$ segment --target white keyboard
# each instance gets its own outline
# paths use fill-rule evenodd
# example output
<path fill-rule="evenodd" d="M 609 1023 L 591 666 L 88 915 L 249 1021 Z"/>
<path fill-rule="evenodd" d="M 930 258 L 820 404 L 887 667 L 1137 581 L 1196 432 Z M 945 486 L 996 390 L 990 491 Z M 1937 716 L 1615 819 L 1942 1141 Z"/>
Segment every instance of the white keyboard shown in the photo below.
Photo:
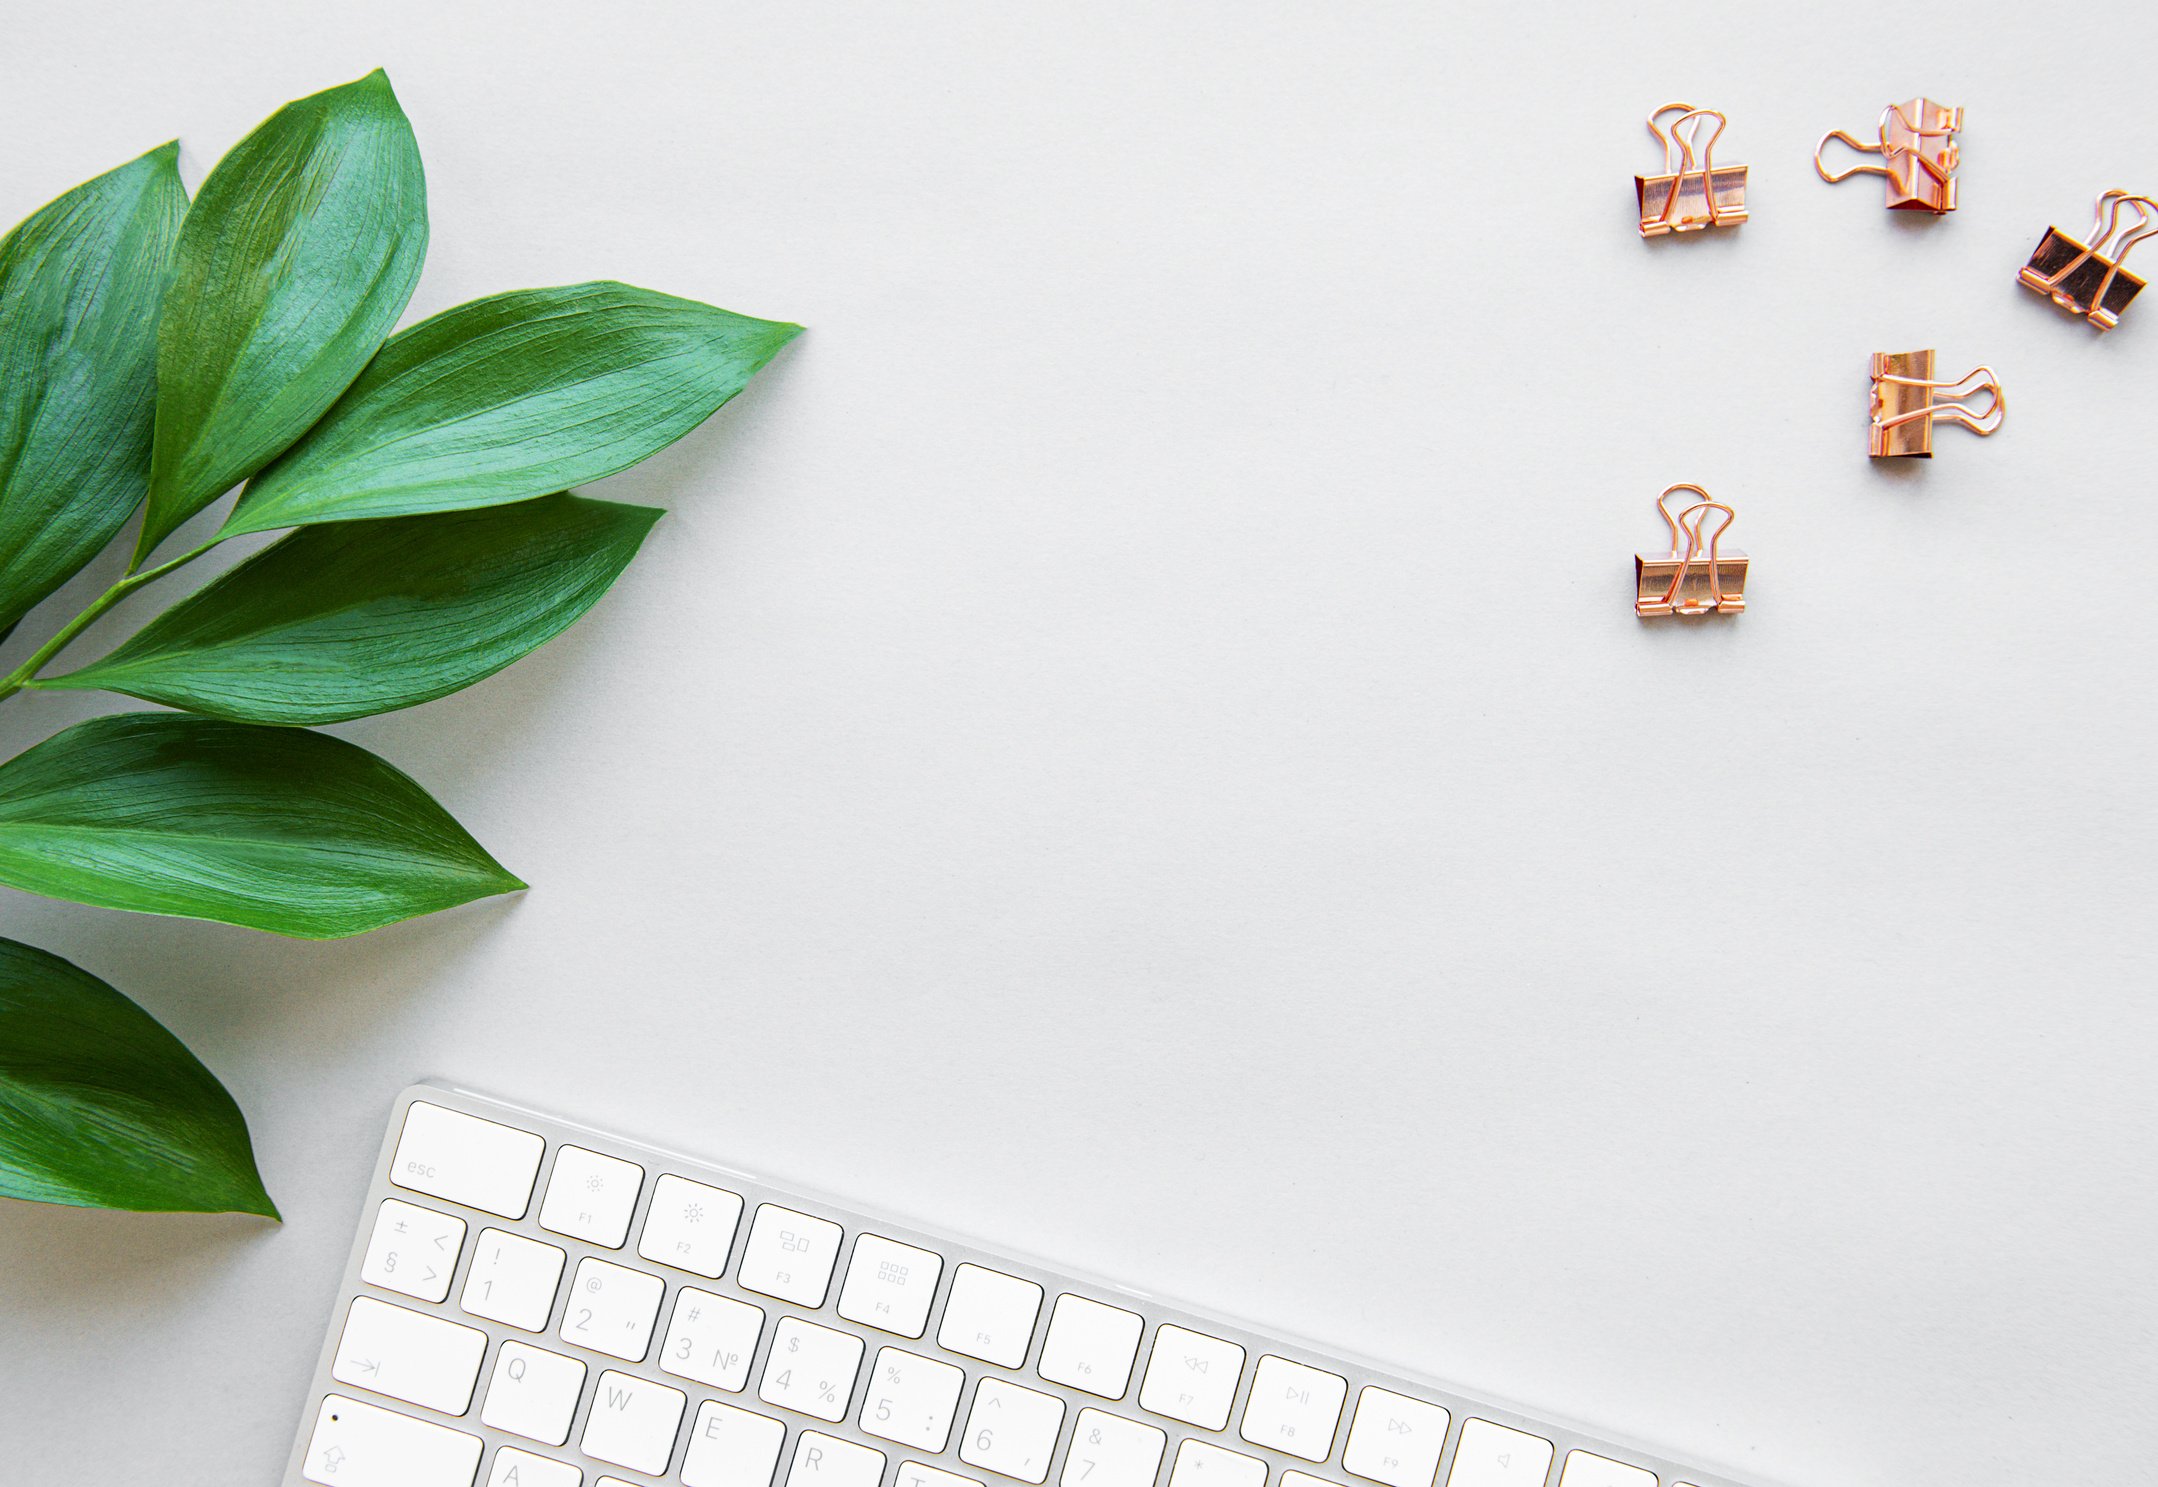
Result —
<path fill-rule="evenodd" d="M 1736 1487 L 1726 1479 L 1519 1410 L 826 1199 L 451 1088 L 420 1084 L 398 1098 L 285 1479 L 287 1487 L 574 1487 L 1075 1487 Z"/>

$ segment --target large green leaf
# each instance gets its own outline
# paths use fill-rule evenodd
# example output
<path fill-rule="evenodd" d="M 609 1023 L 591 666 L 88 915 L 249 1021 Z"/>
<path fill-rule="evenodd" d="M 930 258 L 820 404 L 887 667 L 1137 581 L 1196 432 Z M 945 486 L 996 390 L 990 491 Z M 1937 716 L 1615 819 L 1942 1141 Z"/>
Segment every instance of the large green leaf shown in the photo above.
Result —
<path fill-rule="evenodd" d="M 676 441 L 732 398 L 801 327 L 741 316 L 707 305 L 614 282 L 504 293 L 452 308 L 393 337 L 327 416 L 292 450 L 253 479 L 224 528 L 227 535 L 324 521 L 406 515 L 519 501 L 614 474 Z"/>
<path fill-rule="evenodd" d="M 376 351 L 408 301 L 420 272 L 427 235 L 424 180 L 417 145 L 385 75 L 380 72 L 287 105 L 231 150 L 208 176 L 179 236 L 177 271 L 159 329 L 157 413 L 148 512 L 137 554 L 138 563 L 182 522 L 283 452 L 342 394 Z"/>
<path fill-rule="evenodd" d="M 71 674 L 33 684 L 57 688 L 102 688 L 235 721 L 288 725 L 332 722 L 405 707 L 445 695 L 494 673 L 564 630 L 600 598 L 636 552 L 661 511 L 560 494 L 490 509 L 304 527 L 178 604 L 104 659 Z"/>
<path fill-rule="evenodd" d="M 143 497 L 147 482 L 155 398 L 156 326 L 188 200 L 175 168 L 177 145 L 166 144 L 57 198 L 0 240 L 0 635 L 74 573 L 114 536 Z"/>
<path fill-rule="evenodd" d="M 224 1087 L 171 1033 L 110 985 L 50 953 L 0 938 L 0 1196 L 59 1204 L 152 1211 L 243 1212 L 278 1218 L 258 1173 L 244 1117 Z"/>
<path fill-rule="evenodd" d="M 340 938 L 522 886 L 409 777 L 357 746 L 323 734 L 161 714 L 126 714 L 78 723 L 0 767 L 0 882 L 43 895 L 109 908 L 216 920 L 303 938 Z"/>

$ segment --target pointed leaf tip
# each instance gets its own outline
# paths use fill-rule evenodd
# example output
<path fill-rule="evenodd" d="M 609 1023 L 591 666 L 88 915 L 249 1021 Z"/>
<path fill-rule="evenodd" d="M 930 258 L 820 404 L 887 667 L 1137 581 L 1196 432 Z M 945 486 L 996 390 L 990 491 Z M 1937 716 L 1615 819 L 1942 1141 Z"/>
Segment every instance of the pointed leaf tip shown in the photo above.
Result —
<path fill-rule="evenodd" d="M 166 1028 L 109 984 L 55 955 L 15 941 L 0 939 L 0 1104 L 10 1115 L 0 1126 L 0 1196 L 65 1205 L 149 1211 L 243 1212 L 282 1221 L 263 1185 L 244 1117 L 225 1088 Z"/>
<path fill-rule="evenodd" d="M 424 172 L 410 126 L 382 70 L 286 104 L 213 167 L 179 233 L 177 270 L 157 332 L 157 406 L 148 510 L 134 557 L 138 566 L 182 523 L 284 451 L 338 398 L 380 347 L 416 285 L 427 240 Z"/>

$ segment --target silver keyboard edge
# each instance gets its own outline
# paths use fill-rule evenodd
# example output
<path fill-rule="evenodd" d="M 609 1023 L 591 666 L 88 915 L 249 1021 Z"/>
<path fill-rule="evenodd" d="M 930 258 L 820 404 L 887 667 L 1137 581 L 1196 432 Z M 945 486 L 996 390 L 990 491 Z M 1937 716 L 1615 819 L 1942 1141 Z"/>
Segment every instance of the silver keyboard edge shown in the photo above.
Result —
<path fill-rule="evenodd" d="M 1004 1487 L 1024 1487 L 958 1459 L 964 1402 L 943 1452 L 925 1453 L 859 1430 L 861 1378 L 837 1424 L 757 1402 L 755 1388 L 780 1315 L 815 1318 L 874 1343 L 887 1334 L 835 1314 L 853 1240 L 868 1231 L 932 1250 L 946 1258 L 929 1310 L 937 1318 L 958 1265 L 970 1262 L 1028 1278 L 1045 1287 L 1043 1312 L 1020 1366 L 1007 1369 L 940 1348 L 932 1330 L 916 1340 L 889 1334 L 889 1343 L 966 1368 L 970 1393 L 984 1378 L 1002 1378 L 1063 1400 L 1067 1412 L 1045 1487 L 1056 1487 L 1077 1409 L 1106 1409 L 1163 1429 L 1170 1437 L 1157 1478 L 1158 1487 L 1182 1438 L 1206 1441 L 1266 1461 L 1272 1485 L 1284 1469 L 1361 1484 L 1338 1463 L 1360 1389 L 1369 1384 L 1439 1404 L 1451 1414 L 1434 1487 L 1444 1487 L 1465 1421 L 1474 1417 L 1529 1432 L 1554 1446 L 1545 1487 L 1556 1485 L 1569 1451 L 1577 1449 L 1653 1470 L 1661 1487 L 1770 1487 L 1672 1458 L 1629 1440 L 1323 1345 L 929 1225 L 907 1215 L 866 1210 L 814 1187 L 770 1178 L 442 1080 L 424 1079 L 403 1089 L 391 1105 L 343 1276 L 331 1300 L 324 1341 L 299 1417 L 282 1487 L 315 1487 L 301 1473 L 320 1400 L 329 1393 L 370 1398 L 369 1391 L 339 1382 L 330 1374 L 351 1300 L 383 1294 L 360 1278 L 375 1214 L 385 1198 L 396 1197 L 461 1217 L 469 1227 L 444 1302 L 432 1304 L 394 1293 L 394 1304 L 480 1329 L 490 1338 L 480 1380 L 467 1413 L 458 1417 L 397 1400 L 380 1401 L 386 1408 L 476 1436 L 484 1442 L 479 1483 L 497 1447 L 511 1445 L 581 1465 L 588 1487 L 604 1472 L 635 1482 L 672 1482 L 699 1407 L 708 1399 L 771 1414 L 789 1428 L 788 1443 L 805 1427 L 869 1447 L 886 1455 L 885 1487 L 902 1461 L 917 1461 Z M 610 1367 L 653 1379 L 688 1395 L 668 1476 L 655 1477 L 588 1459 L 571 1444 L 552 1449 L 480 1423 L 488 1368 L 504 1337 L 574 1353 L 596 1373 Z M 683 1285 L 732 1293 L 751 1217 L 760 1202 L 776 1203 L 838 1222 L 846 1233 L 824 1301 L 814 1309 L 748 1292 L 768 1312 L 744 1392 L 732 1393 L 661 1371 L 656 1363 L 674 1291 Z M 480 1230 L 491 1226 L 542 1239 L 568 1253 L 549 1324 L 563 1307 L 567 1280 L 582 1257 L 602 1258 L 660 1275 L 669 1289 L 645 1362 L 629 1363 L 560 1341 L 551 1325 L 536 1334 L 468 1315 L 457 1304 Z M 388 1176 L 409 1105 L 422 1100 L 538 1134 L 548 1145 L 524 1216 L 518 1220 L 397 1187 Z M 1124 1303 L 1146 1322 L 1125 1395 L 1114 1401 L 1046 1380 L 1033 1371 L 1047 1333 L 1047 1313 L 1056 1296 L 1068 1290 Z M 1348 1390 L 1327 1461 L 1315 1464 L 1245 1440 L 1238 1434 L 1258 1358 L 1271 1352 L 1347 1378 Z M 1213 1432 L 1143 1411 L 1136 1400 L 1158 1327 L 1165 1322 L 1220 1337 L 1246 1348 L 1247 1361 L 1223 1429 Z M 721 1279 L 715 1281 L 645 1260 L 635 1253 L 657 1176 L 668 1172 L 738 1191 L 745 1204 Z M 559 1147 L 565 1141 L 638 1160 L 647 1168 L 623 1247 L 612 1249 L 539 1228 L 538 1213 Z M 580 1400 L 569 1440 L 580 1441 L 591 1400 Z"/>

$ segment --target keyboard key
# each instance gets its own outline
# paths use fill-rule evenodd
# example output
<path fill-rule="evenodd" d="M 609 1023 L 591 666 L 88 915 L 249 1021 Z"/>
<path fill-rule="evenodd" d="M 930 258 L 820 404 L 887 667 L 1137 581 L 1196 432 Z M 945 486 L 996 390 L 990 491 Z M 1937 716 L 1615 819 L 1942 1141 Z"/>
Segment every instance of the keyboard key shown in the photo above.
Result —
<path fill-rule="evenodd" d="M 991 1377 L 979 1383 L 959 1454 L 963 1462 L 1037 1485 L 1045 1481 L 1065 1409 L 1059 1398 Z"/>
<path fill-rule="evenodd" d="M 1059 1487 L 1154 1487 L 1166 1445 L 1166 1433 L 1158 1428 L 1092 1408 L 1079 1411 Z"/>
<path fill-rule="evenodd" d="M 1464 1422 L 1447 1487 L 1544 1487 L 1555 1449 L 1548 1440 L 1474 1417 Z"/>
<path fill-rule="evenodd" d="M 543 1457 L 512 1447 L 502 1447 L 496 1454 L 487 1479 L 487 1487 L 581 1487 L 584 1473 L 577 1466 Z"/>
<path fill-rule="evenodd" d="M 1168 1487 L 1264 1487 L 1267 1473 L 1265 1463 L 1258 1459 L 1195 1439 L 1188 1438 L 1181 1443 L 1170 1475 Z"/>
<path fill-rule="evenodd" d="M 546 1143 L 537 1135 L 416 1100 L 409 1106 L 389 1177 L 398 1186 L 516 1220 L 525 1216 Z"/>
<path fill-rule="evenodd" d="M 1120 1399 L 1126 1391 L 1144 1326 L 1140 1315 L 1071 1293 L 1061 1295 L 1055 1304 L 1037 1371 L 1046 1379 L 1111 1399 Z"/>
<path fill-rule="evenodd" d="M 686 1403 L 686 1395 L 670 1387 L 612 1370 L 600 1374 L 581 1441 L 582 1450 L 589 1456 L 650 1475 L 664 1474 L 671 1457 L 674 1441 Z"/>
<path fill-rule="evenodd" d="M 911 1338 L 921 1338 L 944 1261 L 935 1253 L 872 1234 L 862 1234 L 856 1242 L 836 1309 L 842 1317 Z"/>
<path fill-rule="evenodd" d="M 584 1362 L 514 1341 L 506 1341 L 498 1354 L 480 1417 L 486 1425 L 553 1446 L 566 1444 L 588 1370 Z"/>
<path fill-rule="evenodd" d="M 557 1335 L 564 1341 L 581 1345 L 633 1363 L 645 1359 L 664 1293 L 664 1283 L 657 1277 L 588 1256 L 579 1263 Z"/>
<path fill-rule="evenodd" d="M 782 1319 L 777 1325 L 760 1386 L 760 1399 L 834 1423 L 844 1420 L 865 1347 L 861 1338 L 791 1317 Z"/>
<path fill-rule="evenodd" d="M 1567 1452 L 1558 1487 L 1657 1487 L 1657 1478 L 1653 1472 L 1577 1449 Z"/>
<path fill-rule="evenodd" d="M 840 1225 L 766 1202 L 757 1208 L 736 1281 L 746 1289 L 814 1309 L 823 1304 L 842 1237 Z"/>
<path fill-rule="evenodd" d="M 629 1224 L 642 1188 L 643 1168 L 634 1163 L 567 1145 L 559 1147 L 538 1222 L 545 1229 L 609 1248 L 621 1248 L 626 1240 Z"/>
<path fill-rule="evenodd" d="M 307 1481 L 330 1487 L 472 1487 L 484 1447 L 479 1437 L 335 1395 L 327 1395 L 321 1403 L 302 1472 Z"/>
<path fill-rule="evenodd" d="M 546 1328 L 567 1255 L 560 1248 L 492 1227 L 482 1231 L 475 1247 L 475 1257 L 459 1303 L 467 1313 L 538 1333 Z"/>
<path fill-rule="evenodd" d="M 858 1424 L 865 1433 L 933 1453 L 940 1453 L 947 1443 L 965 1375 L 961 1368 L 892 1347 L 883 1347 L 877 1355 Z"/>
<path fill-rule="evenodd" d="M 1169 1324 L 1160 1325 L 1140 1393 L 1140 1406 L 1150 1411 L 1210 1430 L 1220 1430 L 1226 1426 L 1246 1353 L 1242 1346 Z"/>
<path fill-rule="evenodd" d="M 1342 1487 L 1340 1484 L 1307 1473 L 1292 1469 L 1285 1469 L 1278 1478 L 1279 1487 Z"/>
<path fill-rule="evenodd" d="M 1240 1432 L 1244 1440 L 1316 1463 L 1329 1459 L 1348 1385 L 1343 1377 L 1273 1355 L 1259 1359 Z"/>
<path fill-rule="evenodd" d="M 485 1332 L 363 1296 L 352 1302 L 331 1373 L 339 1381 L 452 1415 L 462 1415 L 469 1407 L 487 1342 Z"/>
<path fill-rule="evenodd" d="M 656 1182 L 637 1251 L 643 1258 L 713 1279 L 723 1274 L 744 1203 L 740 1195 L 673 1175 L 662 1175 Z"/>
<path fill-rule="evenodd" d="M 789 1472 L 787 1487 L 878 1487 L 886 1460 L 882 1452 L 815 1431 L 805 1430 L 799 1435 Z"/>
<path fill-rule="evenodd" d="M 1432 1487 L 1450 1423 L 1450 1413 L 1441 1407 L 1371 1385 L 1361 1389 L 1342 1459 L 1344 1471 L 1390 1487 Z"/>
<path fill-rule="evenodd" d="M 731 1392 L 739 1392 L 745 1387 L 764 1318 L 762 1310 L 753 1305 L 693 1288 L 678 1288 L 668 1337 L 662 1348 L 659 1363 L 663 1371 Z"/>
<path fill-rule="evenodd" d="M 785 1427 L 775 1419 L 712 1400 L 702 1404 L 693 1426 L 680 1474 L 684 1487 L 770 1487 L 785 1438 Z"/>
<path fill-rule="evenodd" d="M 360 1276 L 365 1283 L 437 1304 L 446 1298 L 467 1226 L 462 1219 L 390 1198 L 379 1207 Z"/>
<path fill-rule="evenodd" d="M 961 1264 L 956 1271 L 939 1330 L 938 1341 L 943 1348 L 1009 1368 L 1017 1368 L 1026 1357 L 1044 1293 L 1043 1288 L 1033 1282 L 972 1264 Z"/>
<path fill-rule="evenodd" d="M 908 1460 L 902 1463 L 895 1473 L 894 1487 L 986 1487 L 980 1480 Z"/>

